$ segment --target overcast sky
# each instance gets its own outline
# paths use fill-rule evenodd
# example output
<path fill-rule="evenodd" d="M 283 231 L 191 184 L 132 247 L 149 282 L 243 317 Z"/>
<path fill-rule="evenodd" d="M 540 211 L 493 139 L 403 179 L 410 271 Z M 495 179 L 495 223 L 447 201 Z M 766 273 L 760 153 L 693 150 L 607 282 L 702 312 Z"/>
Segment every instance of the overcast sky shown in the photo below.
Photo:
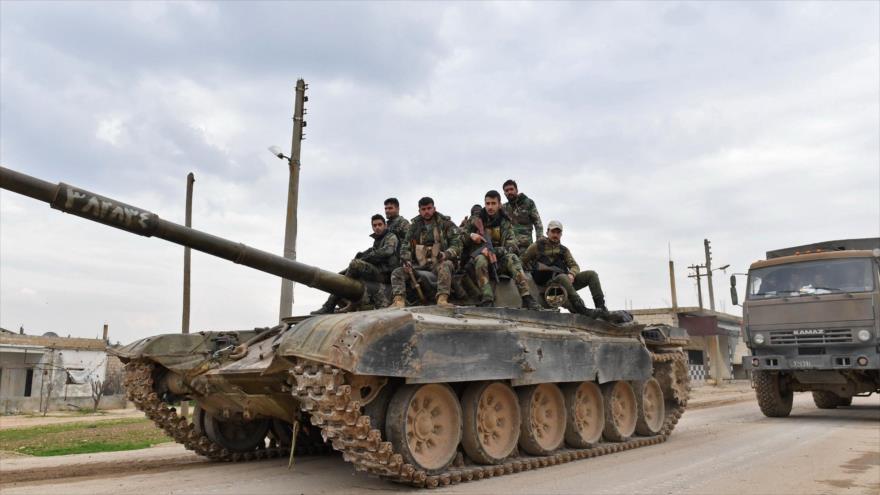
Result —
<path fill-rule="evenodd" d="M 300 187 L 298 260 L 337 271 L 371 242 L 369 220 L 387 196 L 399 196 L 405 216 L 416 216 L 418 197 L 431 195 L 438 209 L 458 221 L 484 193 L 511 177 L 536 201 L 545 223 L 556 218 L 565 224 L 563 240 L 583 268 L 598 270 L 611 308 L 669 306 L 668 245 L 675 263 L 680 305 L 696 305 L 696 289 L 685 267 L 703 261 L 703 238 L 713 241 L 714 264 L 740 273 L 770 249 L 831 239 L 880 236 L 880 2 L 869 2 L 362 3 L 0 2 L 0 159 L 3 165 L 53 182 L 63 181 L 154 211 L 167 220 L 183 222 L 186 173 L 195 172 L 194 227 L 281 254 L 288 170 L 265 149 L 273 143 L 289 150 L 294 81 L 302 76 L 310 85 Z M 180 330 L 182 248 L 157 239 L 145 239 L 54 211 L 31 199 L 2 190 L 0 204 L 0 327 L 95 338 L 106 321 L 118 341 Z M 279 279 L 199 253 L 193 253 L 192 331 L 272 326 L 278 315 Z M 315 309 L 325 298 L 320 292 L 297 284 L 295 314 Z M 720 271 L 714 285 L 719 307 L 732 312 L 726 277 Z"/>

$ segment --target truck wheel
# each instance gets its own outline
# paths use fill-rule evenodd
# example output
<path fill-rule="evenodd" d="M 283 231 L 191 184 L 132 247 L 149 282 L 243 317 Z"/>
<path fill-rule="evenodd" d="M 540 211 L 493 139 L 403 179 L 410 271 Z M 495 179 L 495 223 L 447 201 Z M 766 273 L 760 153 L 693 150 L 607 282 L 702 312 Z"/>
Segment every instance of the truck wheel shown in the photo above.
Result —
<path fill-rule="evenodd" d="M 768 417 L 785 417 L 789 416 L 792 408 L 793 393 L 784 379 L 779 373 L 767 371 L 758 371 L 754 376 L 754 381 L 757 400 L 760 408 L 763 414 Z"/>
<path fill-rule="evenodd" d="M 840 405 L 842 400 L 837 394 L 829 391 L 813 391 L 812 394 L 813 399 L 816 406 L 821 409 L 834 409 Z"/>

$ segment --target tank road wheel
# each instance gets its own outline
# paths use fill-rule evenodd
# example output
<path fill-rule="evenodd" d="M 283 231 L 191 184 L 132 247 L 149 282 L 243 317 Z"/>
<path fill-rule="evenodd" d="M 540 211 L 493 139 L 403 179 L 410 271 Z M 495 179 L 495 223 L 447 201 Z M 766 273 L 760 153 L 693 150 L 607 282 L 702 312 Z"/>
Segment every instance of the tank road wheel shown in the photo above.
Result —
<path fill-rule="evenodd" d="M 203 422 L 203 427 L 208 438 L 231 452 L 247 452 L 265 444 L 265 439 L 271 424 L 270 419 L 259 419 L 245 422 L 223 421 L 205 411 Z"/>
<path fill-rule="evenodd" d="M 519 439 L 520 431 L 520 410 L 517 395 L 510 386 L 501 382 L 476 382 L 467 387 L 462 398 L 463 426 L 462 446 L 470 458 L 481 464 L 499 464 L 513 452 Z"/>
<path fill-rule="evenodd" d="M 635 394 L 631 385 L 625 381 L 614 381 L 602 385 L 606 421 L 603 433 L 605 438 L 610 441 L 617 442 L 628 441 L 635 431 L 637 420 L 637 407 Z"/>
<path fill-rule="evenodd" d="M 566 413 L 564 397 L 558 386 L 550 383 L 523 387 L 518 390 L 519 403 L 522 414 L 519 443 L 520 447 L 526 452 L 533 455 L 545 455 L 559 448 L 564 439 L 566 427 Z"/>
<path fill-rule="evenodd" d="M 661 431 L 665 416 L 665 405 L 663 393 L 659 383 L 655 378 L 651 378 L 645 381 L 636 382 L 637 421 L 636 426 L 636 431 L 639 435 L 648 436 L 656 435 Z"/>
<path fill-rule="evenodd" d="M 838 395 L 833 392 L 827 391 L 813 391 L 812 394 L 813 400 L 816 406 L 821 409 L 834 409 L 841 405 L 842 400 Z"/>
<path fill-rule="evenodd" d="M 570 383 L 562 388 L 565 400 L 567 416 L 565 436 L 566 443 L 577 448 L 590 448 L 600 440 L 604 427 L 604 409 L 602 393 L 598 385 L 592 382 Z"/>
<path fill-rule="evenodd" d="M 793 394 L 787 383 L 778 373 L 766 371 L 759 371 L 753 374 L 754 383 L 758 404 L 763 414 L 768 417 L 785 417 L 789 416 L 792 408 Z"/>
<path fill-rule="evenodd" d="M 405 461 L 431 474 L 443 471 L 455 458 L 462 434 L 462 412 L 457 396 L 447 384 L 425 384 L 423 385 L 404 385 L 397 389 L 388 407 L 386 422 L 386 434 L 395 451 L 401 454 Z"/>

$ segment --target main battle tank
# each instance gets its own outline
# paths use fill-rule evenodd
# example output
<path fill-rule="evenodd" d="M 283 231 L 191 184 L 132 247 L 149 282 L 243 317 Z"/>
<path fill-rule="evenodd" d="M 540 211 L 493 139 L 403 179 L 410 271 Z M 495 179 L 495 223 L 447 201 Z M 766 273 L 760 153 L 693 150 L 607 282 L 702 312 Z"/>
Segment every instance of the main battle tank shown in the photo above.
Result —
<path fill-rule="evenodd" d="M 176 441 L 206 457 L 226 462 L 287 455 L 292 444 L 300 454 L 333 447 L 359 471 L 424 488 L 502 475 L 659 443 L 667 440 L 687 404 L 689 383 L 683 346 L 687 337 L 678 329 L 632 323 L 614 324 L 577 314 L 498 307 L 458 306 L 449 308 L 425 306 L 289 318 L 274 327 L 237 331 L 163 335 L 141 339 L 114 352 L 126 363 L 125 382 L 129 398 Z M 388 287 L 358 281 L 164 220 L 152 213 L 63 183 L 57 185 L 0 167 L 0 187 L 49 203 L 53 208 L 143 236 L 157 237 L 366 304 Z M 174 405 L 186 399 L 197 403 L 191 422 L 177 414 Z"/>

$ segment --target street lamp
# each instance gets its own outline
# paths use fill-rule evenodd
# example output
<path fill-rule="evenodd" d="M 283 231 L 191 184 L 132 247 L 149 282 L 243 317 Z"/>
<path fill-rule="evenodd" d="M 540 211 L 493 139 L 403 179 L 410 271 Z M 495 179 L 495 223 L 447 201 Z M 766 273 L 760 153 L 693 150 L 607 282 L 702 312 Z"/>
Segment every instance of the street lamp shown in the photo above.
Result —
<path fill-rule="evenodd" d="M 279 159 L 285 159 L 289 161 L 290 157 L 285 156 L 280 148 L 281 147 L 275 146 L 277 145 L 273 145 L 268 147 L 268 150 Z"/>

